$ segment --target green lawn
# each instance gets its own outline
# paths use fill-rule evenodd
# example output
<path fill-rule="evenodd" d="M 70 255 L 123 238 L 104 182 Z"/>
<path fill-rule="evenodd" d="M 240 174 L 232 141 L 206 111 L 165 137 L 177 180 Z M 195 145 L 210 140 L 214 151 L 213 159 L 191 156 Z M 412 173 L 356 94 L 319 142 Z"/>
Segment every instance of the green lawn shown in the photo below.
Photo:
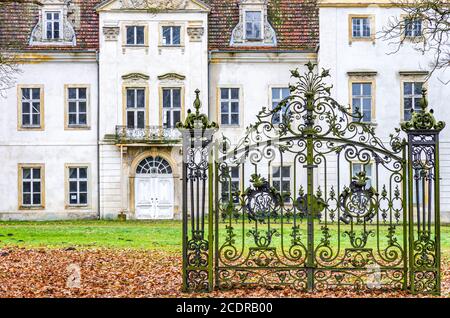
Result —
<path fill-rule="evenodd" d="M 71 246 L 86 247 L 99 247 L 145 249 L 159 249 L 169 251 L 176 251 L 181 250 L 181 221 L 128 221 L 124 222 L 116 221 L 95 221 L 62 221 L 40 222 L 0 222 L 0 246 L 10 245 L 32 247 L 43 247 L 62 248 Z"/>
<path fill-rule="evenodd" d="M 48 247 L 53 248 L 63 248 L 71 246 L 88 248 L 94 247 L 145 249 L 154 249 L 168 251 L 181 251 L 181 221 L 128 221 L 124 222 L 116 221 L 53 221 L 51 222 L 0 222 L 0 246 Z M 450 255 L 450 226 L 443 226 L 441 231 L 442 247 L 445 254 Z M 334 234 L 331 240 L 333 245 L 336 236 Z M 317 232 L 316 239 L 320 238 L 321 234 Z M 245 238 L 250 244 L 252 238 Z M 306 238 L 306 233 L 302 233 L 302 237 Z M 321 226 L 316 226 L 318 232 Z M 226 233 L 221 234 L 222 239 Z M 221 231 L 225 230 L 221 226 Z M 331 233 L 335 231 L 331 228 Z"/>

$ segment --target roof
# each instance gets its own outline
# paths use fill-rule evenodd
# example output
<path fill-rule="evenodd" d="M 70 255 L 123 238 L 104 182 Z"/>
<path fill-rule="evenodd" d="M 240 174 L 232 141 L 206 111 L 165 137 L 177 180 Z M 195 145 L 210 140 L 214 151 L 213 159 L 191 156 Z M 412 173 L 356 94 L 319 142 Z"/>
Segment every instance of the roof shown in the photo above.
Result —
<path fill-rule="evenodd" d="M 72 2 L 80 7 L 80 27 L 75 29 L 77 41 L 76 46 L 53 46 L 49 45 L 41 46 L 29 46 L 29 42 L 32 30 L 37 23 L 39 18 L 39 6 L 35 0 L 22 0 L 21 3 L 16 2 L 12 2 L 0 5 L 0 48 L 9 48 L 15 50 L 20 50 L 47 51 L 51 50 L 66 51 L 76 51 L 97 50 L 98 46 L 98 34 L 99 30 L 98 23 L 98 15 L 94 8 L 102 0 L 73 0 Z"/>
<path fill-rule="evenodd" d="M 239 0 L 209 0 L 211 10 L 209 20 L 209 46 L 210 50 L 236 51 L 247 50 L 275 50 L 292 51 L 315 50 L 319 42 L 319 18 L 318 13 L 317 0 L 268 0 L 268 20 L 275 30 L 277 35 L 277 47 L 249 47 L 241 46 L 237 47 L 229 45 L 232 31 L 239 21 Z"/>
<path fill-rule="evenodd" d="M 317 0 L 268 0 L 268 19 L 275 30 L 277 35 L 277 47 L 230 46 L 230 42 L 232 31 L 239 21 L 239 0 L 204 0 L 211 8 L 209 16 L 209 49 L 223 51 L 265 50 L 276 51 L 308 51 L 315 50 L 318 44 L 319 29 Z M 75 29 L 77 41 L 77 46 L 29 46 L 29 41 L 32 30 L 38 21 L 39 5 L 35 4 L 36 0 L 20 0 L 21 3 L 15 2 L 0 5 L 0 48 L 9 48 L 17 50 L 49 51 L 53 50 L 62 51 L 76 51 L 97 50 L 99 33 L 98 16 L 96 8 L 106 1 L 98 0 L 73 0 L 80 8 L 80 27 Z"/>

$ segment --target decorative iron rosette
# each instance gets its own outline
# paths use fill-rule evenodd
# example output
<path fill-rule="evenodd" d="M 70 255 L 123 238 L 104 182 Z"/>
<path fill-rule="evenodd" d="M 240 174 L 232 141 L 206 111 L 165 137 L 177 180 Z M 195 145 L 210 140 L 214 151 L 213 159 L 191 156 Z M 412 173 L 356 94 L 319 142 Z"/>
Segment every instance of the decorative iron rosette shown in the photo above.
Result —
<path fill-rule="evenodd" d="M 366 176 L 366 172 L 362 171 L 352 178 L 354 180 L 350 183 L 350 187 L 345 188 L 343 192 L 341 193 L 339 203 L 344 214 L 340 218 L 343 223 L 349 224 L 352 219 L 368 221 L 370 221 L 377 212 L 377 201 L 376 196 L 378 195 L 373 187 L 366 188 L 368 178 Z"/>
<path fill-rule="evenodd" d="M 272 217 L 278 213 L 278 208 L 281 202 L 281 196 L 276 189 L 270 186 L 268 181 L 264 178 L 257 174 L 253 174 L 250 181 L 253 186 L 246 190 L 244 195 L 246 196 L 247 202 L 246 206 L 248 218 L 249 220 L 261 223 L 265 223 L 268 218 Z"/>

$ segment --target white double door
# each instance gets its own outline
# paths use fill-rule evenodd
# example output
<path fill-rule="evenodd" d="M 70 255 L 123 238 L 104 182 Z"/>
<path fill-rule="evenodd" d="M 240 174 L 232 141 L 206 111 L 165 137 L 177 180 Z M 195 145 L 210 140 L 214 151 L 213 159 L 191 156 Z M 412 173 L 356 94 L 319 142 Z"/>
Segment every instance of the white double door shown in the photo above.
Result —
<path fill-rule="evenodd" d="M 174 195 L 174 183 L 172 174 L 146 174 L 144 175 L 136 175 L 135 180 L 135 215 L 137 219 L 173 219 Z"/>

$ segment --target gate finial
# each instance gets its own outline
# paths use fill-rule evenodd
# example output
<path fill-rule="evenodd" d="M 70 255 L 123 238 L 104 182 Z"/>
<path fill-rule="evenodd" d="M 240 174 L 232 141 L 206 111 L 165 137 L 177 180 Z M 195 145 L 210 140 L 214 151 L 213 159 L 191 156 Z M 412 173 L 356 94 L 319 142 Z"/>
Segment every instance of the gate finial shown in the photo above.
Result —
<path fill-rule="evenodd" d="M 401 123 L 401 127 L 403 131 L 407 132 L 413 130 L 434 130 L 441 131 L 445 126 L 445 122 L 441 121 L 436 121 L 436 120 L 433 114 L 434 113 L 433 109 L 428 110 L 427 90 L 424 88 L 422 88 L 422 98 L 420 104 L 421 110 L 417 111 L 411 110 L 413 111 L 411 119 L 408 121 Z"/>
<path fill-rule="evenodd" d="M 184 123 L 180 121 L 176 124 L 176 128 L 181 129 L 201 129 L 214 128 L 218 128 L 218 125 L 214 122 L 209 122 L 208 115 L 200 113 L 201 103 L 199 95 L 201 90 L 197 89 L 195 91 L 196 97 L 193 104 L 195 111 L 194 113 L 190 108 L 186 113 L 188 114 Z"/>

